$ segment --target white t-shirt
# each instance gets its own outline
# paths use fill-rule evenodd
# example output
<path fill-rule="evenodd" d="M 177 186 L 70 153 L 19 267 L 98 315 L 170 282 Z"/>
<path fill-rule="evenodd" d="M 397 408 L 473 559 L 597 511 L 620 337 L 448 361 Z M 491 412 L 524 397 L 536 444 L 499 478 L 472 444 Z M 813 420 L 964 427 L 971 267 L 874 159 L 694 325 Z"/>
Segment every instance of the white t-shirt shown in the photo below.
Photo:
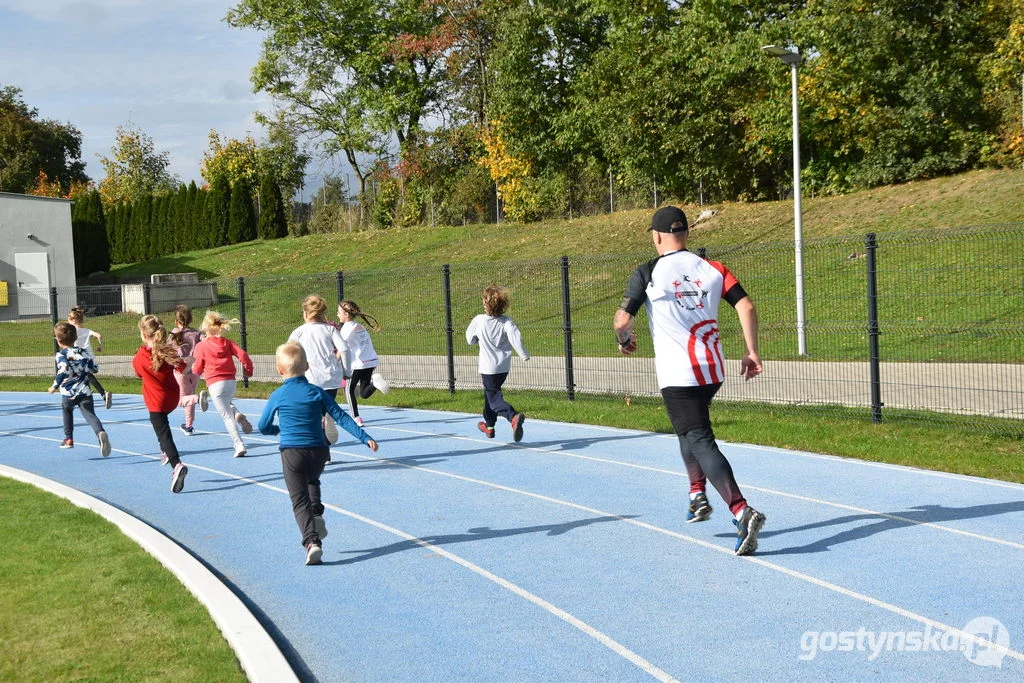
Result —
<path fill-rule="evenodd" d="M 524 360 L 529 360 L 530 356 L 522 341 L 520 332 L 514 321 L 508 316 L 491 316 L 479 313 L 471 322 L 466 331 L 467 344 L 479 344 L 479 374 L 489 375 L 507 373 L 511 366 L 511 356 L 514 349 Z"/>
<path fill-rule="evenodd" d="M 637 268 L 628 284 L 622 308 L 633 316 L 642 304 L 646 309 L 655 357 L 655 367 L 660 388 L 698 386 L 723 383 L 725 362 L 720 342 L 717 317 L 719 305 L 724 297 L 732 306 L 747 295 L 732 273 L 721 263 L 704 259 L 686 250 L 668 253 Z"/>
<path fill-rule="evenodd" d="M 363 325 L 354 321 L 347 321 L 342 326 L 341 335 L 346 345 L 346 355 L 345 366 L 348 371 L 377 367 L 379 360 L 372 343 L 370 335 Z"/>
<path fill-rule="evenodd" d="M 308 381 L 324 389 L 336 389 L 341 387 L 345 373 L 342 364 L 335 355 L 335 351 L 341 352 L 343 358 L 347 347 L 339 331 L 330 323 L 305 323 L 293 331 L 288 340 L 298 342 L 305 352 L 309 366 L 305 375 Z"/>
<path fill-rule="evenodd" d="M 90 329 L 82 327 L 77 327 L 77 336 L 75 345 L 80 348 L 91 350 L 91 337 L 93 333 Z"/>

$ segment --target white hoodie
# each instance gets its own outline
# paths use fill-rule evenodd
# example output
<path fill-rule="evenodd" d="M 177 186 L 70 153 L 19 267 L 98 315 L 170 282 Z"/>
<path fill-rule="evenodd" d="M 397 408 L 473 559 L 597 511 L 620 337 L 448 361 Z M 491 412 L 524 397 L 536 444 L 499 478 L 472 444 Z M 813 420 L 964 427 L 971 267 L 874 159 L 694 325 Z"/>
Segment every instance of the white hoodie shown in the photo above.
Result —
<path fill-rule="evenodd" d="M 511 365 L 511 356 L 514 349 L 524 360 L 529 360 L 530 356 L 523 344 L 519 330 L 514 321 L 507 316 L 491 316 L 479 313 L 471 322 L 466 332 L 467 343 L 471 345 L 479 344 L 479 372 L 484 375 L 507 373 Z"/>

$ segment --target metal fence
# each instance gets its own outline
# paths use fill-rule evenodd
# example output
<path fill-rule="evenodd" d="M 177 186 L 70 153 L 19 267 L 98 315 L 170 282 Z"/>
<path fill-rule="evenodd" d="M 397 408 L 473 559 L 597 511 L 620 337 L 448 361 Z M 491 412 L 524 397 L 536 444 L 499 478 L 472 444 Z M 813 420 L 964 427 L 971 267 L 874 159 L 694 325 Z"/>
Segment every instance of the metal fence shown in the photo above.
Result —
<path fill-rule="evenodd" d="M 743 341 L 735 314 L 724 303 L 719 313 L 724 352 L 733 369 L 717 400 L 740 401 L 754 409 L 795 406 L 828 414 L 856 415 L 871 420 L 930 421 L 989 432 L 1024 435 L 1024 224 L 943 231 L 911 232 L 806 240 L 804 246 L 807 356 L 797 354 L 794 252 L 791 242 L 703 248 L 708 258 L 724 262 L 756 302 L 760 318 L 760 350 L 766 373 L 749 383 L 737 377 Z M 642 400 L 659 396 L 644 313 L 639 314 L 640 351 L 630 359 L 618 355 L 610 324 L 631 271 L 654 253 L 454 264 L 303 275 L 259 275 L 202 282 L 144 286 L 143 302 L 128 302 L 117 287 L 77 288 L 75 294 L 51 289 L 51 309 L 63 315 L 74 303 L 87 308 L 86 326 L 104 333 L 101 373 L 131 376 L 130 358 L 138 344 L 137 319 L 142 312 L 164 313 L 173 301 L 193 302 L 197 326 L 212 290 L 215 309 L 243 322 L 229 333 L 254 356 L 256 381 L 276 381 L 272 352 L 302 322 L 301 299 L 315 292 L 332 303 L 346 297 L 380 320 L 384 329 L 373 336 L 383 372 L 394 385 L 452 390 L 479 387 L 475 348 L 465 344 L 464 331 L 471 318 L 482 310 L 481 292 L 491 282 L 512 291 L 510 314 L 520 326 L 533 360 L 514 364 L 507 388 L 557 392 L 571 400 L 582 394 L 606 394 Z M 0 325 L 0 375 L 46 375 L 52 368 L 52 322 L 43 320 Z"/>

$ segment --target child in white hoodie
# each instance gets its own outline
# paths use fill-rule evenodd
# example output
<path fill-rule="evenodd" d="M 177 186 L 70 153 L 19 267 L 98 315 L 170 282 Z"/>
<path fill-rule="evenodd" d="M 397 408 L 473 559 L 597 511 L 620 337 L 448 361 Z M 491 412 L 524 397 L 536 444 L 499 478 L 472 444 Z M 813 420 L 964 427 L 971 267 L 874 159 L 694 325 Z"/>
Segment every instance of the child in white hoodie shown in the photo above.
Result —
<path fill-rule="evenodd" d="M 501 388 L 507 378 L 510 368 L 513 349 L 526 362 L 531 357 L 523 344 L 519 329 L 514 321 L 504 313 L 509 303 L 509 295 L 506 289 L 491 284 L 483 292 L 484 313 L 476 316 L 471 322 L 466 332 L 467 344 L 479 346 L 479 367 L 484 389 L 483 421 L 478 423 L 478 429 L 489 438 L 495 438 L 495 422 L 499 416 L 507 418 L 512 426 L 514 442 L 522 440 L 525 416 L 504 399 Z"/>

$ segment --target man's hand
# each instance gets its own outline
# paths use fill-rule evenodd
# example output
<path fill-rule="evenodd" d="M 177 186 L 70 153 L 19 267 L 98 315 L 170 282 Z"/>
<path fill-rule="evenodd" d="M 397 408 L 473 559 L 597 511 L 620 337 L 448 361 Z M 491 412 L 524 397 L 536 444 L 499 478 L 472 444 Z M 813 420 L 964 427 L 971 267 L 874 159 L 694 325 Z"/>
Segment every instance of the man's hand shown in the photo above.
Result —
<path fill-rule="evenodd" d="M 748 353 L 743 356 L 741 363 L 741 375 L 746 382 L 758 375 L 763 371 L 762 363 L 758 355 Z"/>
<path fill-rule="evenodd" d="M 51 386 L 47 389 L 47 391 L 50 395 L 51 394 L 55 393 L 56 390 L 55 387 Z"/>
<path fill-rule="evenodd" d="M 628 340 L 625 344 L 619 343 L 619 352 L 623 355 L 630 355 L 636 351 L 638 347 L 637 341 L 638 339 L 635 332 L 630 332 Z"/>

